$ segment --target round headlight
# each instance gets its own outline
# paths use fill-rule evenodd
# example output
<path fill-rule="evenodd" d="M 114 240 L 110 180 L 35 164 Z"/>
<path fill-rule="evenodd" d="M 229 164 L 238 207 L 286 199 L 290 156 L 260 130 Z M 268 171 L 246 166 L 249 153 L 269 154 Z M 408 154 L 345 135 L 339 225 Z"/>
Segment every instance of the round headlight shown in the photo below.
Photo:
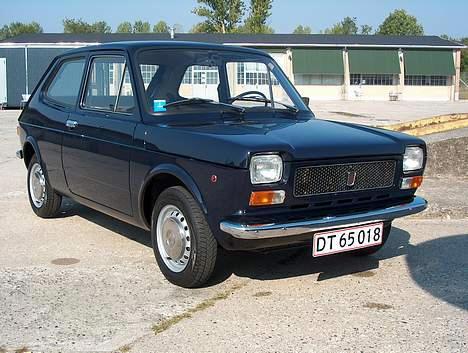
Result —
<path fill-rule="evenodd" d="M 273 154 L 269 155 L 257 155 L 252 157 L 250 164 L 250 176 L 252 184 L 259 184 L 272 183 L 280 181 L 282 177 L 283 167 L 283 163 L 282 158 L 278 155 Z"/>
<path fill-rule="evenodd" d="M 408 171 L 412 171 L 422 169 L 423 165 L 424 157 L 424 152 L 422 148 L 420 147 L 407 147 L 405 151 L 405 153 L 403 157 L 403 171 L 407 172 Z"/>

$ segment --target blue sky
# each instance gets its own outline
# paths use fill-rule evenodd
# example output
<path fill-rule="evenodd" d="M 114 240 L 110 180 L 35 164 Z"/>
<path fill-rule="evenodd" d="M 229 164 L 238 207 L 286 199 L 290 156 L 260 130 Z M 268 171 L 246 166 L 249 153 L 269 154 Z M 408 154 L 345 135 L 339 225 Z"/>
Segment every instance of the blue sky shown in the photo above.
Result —
<path fill-rule="evenodd" d="M 417 17 L 424 27 L 426 34 L 434 34 L 439 35 L 444 33 L 455 37 L 468 36 L 468 0 L 437 1 L 431 0 L 329 0 L 322 1 L 305 0 L 273 0 L 273 13 L 270 19 L 270 25 L 274 27 L 276 33 L 289 33 L 299 24 L 310 25 L 315 33 L 339 21 L 346 16 L 357 17 L 359 24 L 370 24 L 376 29 L 389 12 L 397 8 L 403 8 Z M 0 26 L 14 21 L 36 21 L 42 24 L 45 32 L 62 32 L 61 20 L 65 17 L 82 18 L 87 21 L 106 20 L 114 29 L 121 21 L 141 19 L 154 23 L 162 19 L 171 24 L 180 23 L 186 32 L 200 19 L 191 13 L 191 9 L 196 5 L 196 0 L 129 0 L 125 1 L 109 0 L 81 0 L 77 1 L 55 0 L 2 0 L 0 16 Z"/>

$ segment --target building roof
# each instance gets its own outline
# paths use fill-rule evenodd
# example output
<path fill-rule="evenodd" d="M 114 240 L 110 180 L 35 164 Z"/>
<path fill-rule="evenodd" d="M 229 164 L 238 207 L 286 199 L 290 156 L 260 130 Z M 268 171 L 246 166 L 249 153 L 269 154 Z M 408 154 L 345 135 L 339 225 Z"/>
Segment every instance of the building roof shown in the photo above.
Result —
<path fill-rule="evenodd" d="M 196 50 L 197 49 L 204 49 L 220 51 L 235 51 L 243 53 L 251 53 L 263 55 L 267 55 L 265 52 L 257 49 L 245 47 L 237 47 L 222 45 L 223 44 L 200 42 L 194 42 L 167 40 L 165 41 L 128 41 L 112 42 L 87 46 L 83 46 L 67 51 L 64 55 L 68 56 L 77 53 L 98 50 L 108 50 L 131 49 L 136 50 L 144 48 L 154 48 L 154 47 L 171 49 L 171 48 Z"/>
<path fill-rule="evenodd" d="M 167 40 L 200 42 L 261 47 L 370 47 L 382 47 L 405 48 L 409 47 L 430 48 L 466 48 L 463 44 L 441 38 L 437 36 L 393 36 L 371 35 L 339 35 L 317 34 L 229 34 L 207 33 L 176 33 L 172 40 L 169 33 L 130 34 L 120 33 L 105 34 L 97 33 L 69 34 L 59 33 L 41 33 L 39 34 L 23 34 L 0 42 L 0 46 L 17 45 L 17 46 L 32 45 L 54 46 L 60 45 L 96 44 L 123 41 L 156 41 Z"/>

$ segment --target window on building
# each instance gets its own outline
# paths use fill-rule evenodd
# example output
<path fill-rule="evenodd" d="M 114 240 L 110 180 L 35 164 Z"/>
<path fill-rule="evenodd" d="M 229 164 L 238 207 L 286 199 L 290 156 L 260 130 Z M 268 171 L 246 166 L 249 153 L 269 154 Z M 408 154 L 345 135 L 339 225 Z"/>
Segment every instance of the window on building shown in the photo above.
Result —
<path fill-rule="evenodd" d="M 87 108 L 115 112 L 130 113 L 134 107 L 134 95 L 129 72 L 124 57 L 97 57 L 92 59 L 89 76 L 87 82 L 83 106 Z"/>
<path fill-rule="evenodd" d="M 445 86 L 449 85 L 450 80 L 448 76 L 433 76 L 413 75 L 405 75 L 405 85 L 414 86 Z"/>
<path fill-rule="evenodd" d="M 294 76 L 295 84 L 298 85 L 342 85 L 344 81 L 343 75 L 339 75 L 317 74 L 295 74 Z"/>
<path fill-rule="evenodd" d="M 85 58 L 80 58 L 78 59 L 68 60 L 62 63 L 55 75 L 52 81 L 48 86 L 46 93 L 45 92 L 46 97 L 60 104 L 70 106 L 74 106 L 78 98 L 81 82 L 85 64 Z"/>
<path fill-rule="evenodd" d="M 237 84 L 242 85 L 251 85 L 255 86 L 262 85 L 269 85 L 269 77 L 268 70 L 265 64 L 256 62 L 238 62 L 236 66 L 237 70 Z M 272 85 L 279 85 L 278 81 L 272 75 Z"/>
<path fill-rule="evenodd" d="M 114 76 L 115 72 L 114 69 L 113 64 L 109 64 L 109 84 L 114 84 Z"/>
<path fill-rule="evenodd" d="M 226 63 L 226 70 L 228 74 L 228 80 L 230 96 L 234 97 L 247 92 L 254 91 L 262 93 L 268 100 L 272 100 L 290 105 L 294 104 L 284 89 L 275 75 L 265 63 L 261 62 L 249 62 L 235 61 Z M 260 101 L 250 101 L 236 100 L 234 104 L 246 107 L 264 107 L 266 102 Z M 252 94 L 253 98 L 259 98 L 259 94 Z M 273 104 L 267 103 L 268 106 Z M 275 108 L 281 107 L 276 105 Z"/>
<path fill-rule="evenodd" d="M 211 84 L 215 85 L 219 84 L 219 75 L 217 66 L 203 66 L 195 65 L 187 68 L 183 77 L 182 84 Z"/>
<path fill-rule="evenodd" d="M 398 75 L 388 74 L 350 74 L 350 85 L 382 85 L 384 86 L 397 85 L 399 80 Z"/>
<path fill-rule="evenodd" d="M 147 89 L 157 71 L 159 66 L 157 65 L 140 64 L 140 70 L 145 89 Z"/>
<path fill-rule="evenodd" d="M 219 73 L 218 66 L 211 66 L 193 65 L 186 68 L 179 90 L 179 94 L 181 97 L 190 98 L 199 97 L 211 99 L 219 102 L 218 90 L 217 90 L 219 83 Z"/>

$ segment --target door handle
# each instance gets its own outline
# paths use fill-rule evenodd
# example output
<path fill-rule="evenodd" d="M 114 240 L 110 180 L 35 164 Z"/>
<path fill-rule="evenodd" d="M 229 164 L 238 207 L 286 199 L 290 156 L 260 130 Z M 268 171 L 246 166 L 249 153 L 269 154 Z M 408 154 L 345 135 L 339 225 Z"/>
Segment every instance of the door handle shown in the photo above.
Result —
<path fill-rule="evenodd" d="M 78 126 L 78 122 L 73 120 L 67 120 L 66 123 L 66 127 L 70 128 L 71 129 L 72 129 Z"/>

